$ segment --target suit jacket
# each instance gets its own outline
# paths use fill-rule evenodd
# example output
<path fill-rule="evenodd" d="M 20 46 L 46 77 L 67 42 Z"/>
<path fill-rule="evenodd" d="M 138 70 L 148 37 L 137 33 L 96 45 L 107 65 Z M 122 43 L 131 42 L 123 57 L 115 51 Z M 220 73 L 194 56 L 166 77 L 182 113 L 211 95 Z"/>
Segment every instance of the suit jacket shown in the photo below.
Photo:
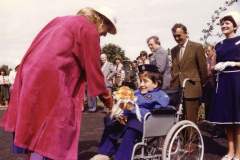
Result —
<path fill-rule="evenodd" d="M 116 74 L 117 73 L 116 69 L 111 62 L 106 61 L 104 65 L 102 66 L 102 70 L 104 77 L 105 83 L 107 87 L 113 87 L 113 78 Z"/>
<path fill-rule="evenodd" d="M 175 46 L 171 51 L 172 61 L 172 77 L 171 81 L 170 86 L 171 89 L 175 89 L 181 87 L 185 78 L 189 78 L 196 82 L 195 86 L 187 82 L 185 88 L 186 89 L 184 95 L 185 98 L 195 98 L 200 97 L 202 93 L 201 92 L 202 86 L 204 83 L 207 77 L 207 70 L 206 57 L 202 46 L 200 43 L 192 42 L 189 39 L 185 49 L 184 54 L 181 60 L 181 62 L 179 62 L 179 52 L 180 50 L 179 45 Z"/>
<path fill-rule="evenodd" d="M 150 64 L 156 65 L 157 66 L 159 71 L 163 76 L 163 85 L 161 89 L 168 89 L 170 85 L 171 76 L 170 71 L 169 62 L 169 58 L 167 52 L 160 46 L 153 54 L 153 55 L 150 60 Z"/>

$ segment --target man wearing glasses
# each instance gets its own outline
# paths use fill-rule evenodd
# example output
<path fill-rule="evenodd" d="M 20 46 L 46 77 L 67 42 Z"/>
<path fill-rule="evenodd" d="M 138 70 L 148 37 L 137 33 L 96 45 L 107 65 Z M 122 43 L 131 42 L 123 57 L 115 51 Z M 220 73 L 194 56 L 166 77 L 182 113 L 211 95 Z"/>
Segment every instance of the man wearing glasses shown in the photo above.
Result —
<path fill-rule="evenodd" d="M 171 76 L 170 71 L 169 62 L 169 58 L 167 53 L 166 50 L 161 47 L 159 39 L 157 36 L 152 36 L 147 39 L 147 42 L 148 46 L 153 54 L 150 59 L 150 64 L 156 65 L 159 71 L 163 76 L 163 85 L 161 89 L 168 89 L 170 85 Z"/>

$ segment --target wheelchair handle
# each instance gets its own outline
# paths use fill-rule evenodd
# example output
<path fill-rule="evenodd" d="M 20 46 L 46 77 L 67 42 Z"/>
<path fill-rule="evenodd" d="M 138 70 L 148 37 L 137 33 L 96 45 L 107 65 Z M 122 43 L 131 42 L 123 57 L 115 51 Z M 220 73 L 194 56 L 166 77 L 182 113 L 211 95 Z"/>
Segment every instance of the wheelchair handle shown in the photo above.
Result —
<path fill-rule="evenodd" d="M 189 79 L 189 82 L 193 85 L 197 84 L 193 81 L 194 80 Z"/>
<path fill-rule="evenodd" d="M 185 78 L 187 79 L 184 79 L 182 88 L 183 87 L 184 89 L 186 81 L 188 81 L 193 85 L 197 84 L 192 80 L 190 78 Z"/>

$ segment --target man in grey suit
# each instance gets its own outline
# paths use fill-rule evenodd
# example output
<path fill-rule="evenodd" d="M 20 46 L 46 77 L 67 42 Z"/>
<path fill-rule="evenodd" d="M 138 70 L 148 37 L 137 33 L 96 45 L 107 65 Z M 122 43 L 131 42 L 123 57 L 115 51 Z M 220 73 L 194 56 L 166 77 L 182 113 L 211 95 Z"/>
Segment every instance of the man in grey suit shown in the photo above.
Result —
<path fill-rule="evenodd" d="M 102 63 L 102 65 L 101 69 L 103 73 L 105 81 L 105 83 L 109 92 L 111 93 L 109 94 L 112 94 L 113 82 L 113 78 L 117 73 L 116 69 L 112 63 L 107 61 L 107 57 L 106 54 L 101 54 L 100 58 Z M 107 107 L 106 109 L 105 106 L 103 111 L 106 112 Z"/>
<path fill-rule="evenodd" d="M 147 39 L 147 43 L 150 49 L 153 53 L 153 54 L 150 59 L 150 64 L 156 65 L 159 71 L 163 76 L 163 85 L 161 89 L 168 89 L 170 85 L 171 76 L 170 71 L 169 62 L 169 58 L 167 52 L 161 47 L 159 39 L 157 36 L 152 36 Z"/>

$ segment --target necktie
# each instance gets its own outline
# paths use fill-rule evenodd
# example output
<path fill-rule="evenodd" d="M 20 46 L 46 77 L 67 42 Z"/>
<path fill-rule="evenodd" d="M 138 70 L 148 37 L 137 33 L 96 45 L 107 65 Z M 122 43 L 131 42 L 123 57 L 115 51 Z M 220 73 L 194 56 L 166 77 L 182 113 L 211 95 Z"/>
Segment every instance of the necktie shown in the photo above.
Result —
<path fill-rule="evenodd" d="M 117 63 L 116 70 L 117 72 L 118 66 L 118 65 Z"/>
<path fill-rule="evenodd" d="M 182 58 L 184 53 L 184 46 L 181 46 L 180 51 L 179 60 L 180 62 Z"/>
<path fill-rule="evenodd" d="M 209 62 L 208 75 L 209 75 L 213 74 L 211 72 L 211 66 L 212 60 L 213 59 L 209 58 Z"/>

